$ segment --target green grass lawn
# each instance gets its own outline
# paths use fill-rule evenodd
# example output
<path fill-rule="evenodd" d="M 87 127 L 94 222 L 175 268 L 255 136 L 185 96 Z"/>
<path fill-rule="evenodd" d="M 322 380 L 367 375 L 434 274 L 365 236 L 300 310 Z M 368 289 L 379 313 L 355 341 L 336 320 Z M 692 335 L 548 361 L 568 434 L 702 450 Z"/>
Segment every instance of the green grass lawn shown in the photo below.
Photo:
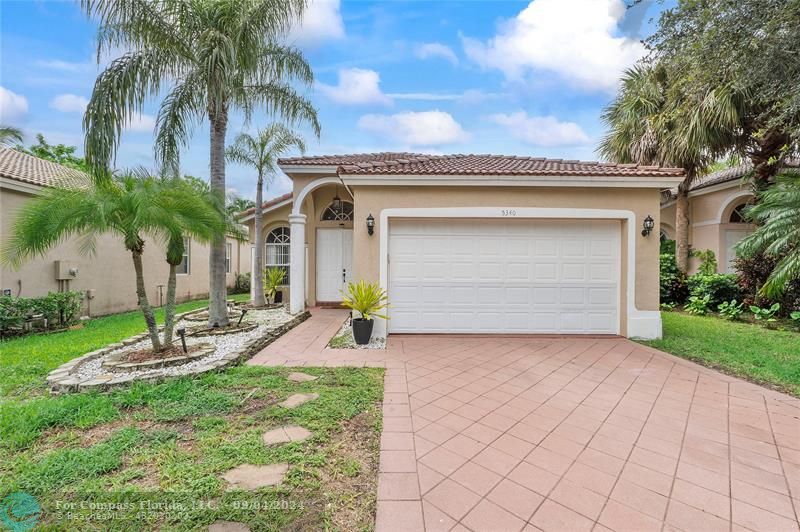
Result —
<path fill-rule="evenodd" d="M 85 323 L 84 328 L 57 333 L 32 335 L 0 341 L 0 402 L 5 397 L 23 397 L 41 393 L 44 389 L 44 379 L 48 373 L 60 365 L 76 357 L 146 330 L 144 319 L 140 311 L 133 311 L 89 320 Z M 195 300 L 178 305 L 178 313 L 207 306 L 208 300 Z M 239 301 L 247 301 L 249 294 L 239 294 L 229 297 Z M 163 323 L 163 309 L 157 309 L 158 322 Z"/>
<path fill-rule="evenodd" d="M 107 393 L 93 392 L 55 396 L 46 392 L 45 374 L 67 360 L 144 330 L 142 315 L 134 312 L 91 320 L 84 328 L 61 333 L 13 339 L 0 344 L 0 500 L 11 492 L 24 492 L 35 497 L 43 509 L 40 525 L 46 530 L 200 530 L 217 520 L 239 521 L 256 530 L 371 530 L 374 520 L 380 428 L 383 370 L 361 368 L 302 368 L 304 372 L 320 376 L 316 381 L 295 384 L 286 379 L 290 368 L 232 367 L 223 372 L 173 379 L 160 383 L 139 383 Z M 260 465 L 285 462 L 292 466 L 283 486 L 252 491 L 229 490 L 220 475 L 241 464 Z M 267 447 L 260 438 L 264 431 L 287 424 L 298 424 L 313 432 L 312 439 Z M 321 397 L 294 410 L 282 409 L 276 403 L 297 392 L 316 392 Z M 181 304 L 180 311 L 205 306 L 205 300 Z"/>
<path fill-rule="evenodd" d="M 728 321 L 712 316 L 694 316 L 677 312 L 662 312 L 664 330 L 662 339 L 643 343 L 650 346 L 748 380 L 776 388 L 796 396 L 800 396 L 800 334 L 790 331 L 770 330 L 758 325 Z"/>

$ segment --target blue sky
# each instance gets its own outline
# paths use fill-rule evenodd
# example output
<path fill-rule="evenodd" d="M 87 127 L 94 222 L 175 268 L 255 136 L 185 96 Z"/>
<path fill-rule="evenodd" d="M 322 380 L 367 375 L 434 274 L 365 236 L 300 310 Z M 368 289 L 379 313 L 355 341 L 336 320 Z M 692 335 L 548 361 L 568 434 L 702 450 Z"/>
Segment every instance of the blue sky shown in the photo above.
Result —
<path fill-rule="evenodd" d="M 409 150 L 430 153 L 495 153 L 595 160 L 595 145 L 603 130 L 598 116 L 613 96 L 620 72 L 644 53 L 639 40 L 650 33 L 664 4 L 648 0 L 628 10 L 624 0 L 447 1 L 356 1 L 314 0 L 303 24 L 287 38 L 305 51 L 318 79 L 308 94 L 318 108 L 323 129 L 319 141 L 305 128 L 310 154 Z M 41 131 L 49 141 L 82 146 L 81 116 L 98 72 L 94 40 L 96 28 L 72 1 L 3 1 L 0 7 L 0 123 L 21 127 L 30 140 Z M 157 98 L 126 128 L 117 160 L 118 167 L 153 166 L 152 141 Z M 208 129 L 201 126 L 183 156 L 183 172 L 204 177 L 208 175 Z M 254 180 L 250 169 L 228 165 L 228 186 L 244 196 L 254 197 Z M 244 129 L 252 131 L 267 123 L 270 118 L 258 114 L 248 126 L 239 116 L 232 116 L 228 140 Z M 288 178 L 277 176 L 266 197 L 289 190 Z"/>

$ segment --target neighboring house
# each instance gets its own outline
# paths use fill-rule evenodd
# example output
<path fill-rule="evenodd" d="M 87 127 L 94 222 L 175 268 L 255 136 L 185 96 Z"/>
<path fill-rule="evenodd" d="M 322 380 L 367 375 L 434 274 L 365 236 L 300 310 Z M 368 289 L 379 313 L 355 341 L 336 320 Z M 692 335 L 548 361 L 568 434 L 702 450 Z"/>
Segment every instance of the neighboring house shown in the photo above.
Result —
<path fill-rule="evenodd" d="M 341 291 L 349 280 L 377 281 L 389 294 L 389 321 L 377 320 L 375 333 L 472 333 L 619 334 L 631 337 L 654 338 L 661 336 L 658 272 L 660 194 L 681 182 L 683 170 L 645 166 L 492 155 L 455 155 L 433 156 L 405 153 L 379 153 L 281 159 L 278 166 L 293 180 L 293 193 L 266 203 L 263 219 L 267 265 L 286 267 L 290 273 L 287 293 L 292 313 L 310 306 L 341 301 Z M 649 215 L 657 228 L 649 235 L 643 236 L 643 223 Z M 254 217 L 251 210 L 243 218 L 253 235 Z"/>
<path fill-rule="evenodd" d="M 754 226 L 746 222 L 743 212 L 746 207 L 753 202 L 754 196 L 751 182 L 747 179 L 752 171 L 752 164 L 746 163 L 706 175 L 696 180 L 689 192 L 689 243 L 692 250 L 710 249 L 714 252 L 718 262 L 718 272 L 723 273 L 734 273 L 733 262 L 736 257 L 735 247 L 738 242 L 754 230 Z M 675 190 L 664 194 L 662 199 L 660 233 L 662 239 L 675 239 L 675 223 L 676 219 Z M 693 257 L 690 262 L 690 273 L 697 270 L 700 261 Z M 784 168 L 798 168 L 800 161 L 788 161 Z"/>
<path fill-rule="evenodd" d="M 25 263 L 17 270 L 4 265 L 0 271 L 0 288 L 3 294 L 22 297 L 38 297 L 54 291 L 81 290 L 87 293 L 84 302 L 84 314 L 101 315 L 137 308 L 134 272 L 130 254 L 117 236 L 106 234 L 98 237 L 94 256 L 81 254 L 76 239 L 70 239 L 54 247 L 43 257 L 37 257 Z M 78 171 L 7 148 L 0 148 L 0 242 L 5 243 L 10 234 L 16 214 L 21 207 L 49 186 L 69 186 L 82 177 Z M 181 301 L 206 296 L 208 292 L 209 246 L 189 240 L 184 262 L 179 268 L 177 279 L 177 299 Z M 147 291 L 151 304 L 160 305 L 165 300 L 168 269 L 162 245 L 145 236 L 144 273 Z M 229 255 L 227 280 L 232 287 L 237 273 L 249 270 L 249 246 L 229 237 L 227 245 Z"/>

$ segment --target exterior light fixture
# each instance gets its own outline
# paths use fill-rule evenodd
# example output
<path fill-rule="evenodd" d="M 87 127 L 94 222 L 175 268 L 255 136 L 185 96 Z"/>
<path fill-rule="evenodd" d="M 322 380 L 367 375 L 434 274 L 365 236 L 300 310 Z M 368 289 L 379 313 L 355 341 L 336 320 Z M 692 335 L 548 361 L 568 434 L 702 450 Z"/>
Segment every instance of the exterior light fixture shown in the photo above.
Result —
<path fill-rule="evenodd" d="M 237 326 L 237 327 L 241 326 L 242 321 L 248 311 L 248 309 L 242 309 L 241 314 L 238 321 Z"/>
<path fill-rule="evenodd" d="M 176 330 L 177 334 L 180 336 L 182 345 L 183 352 L 186 353 L 188 352 L 185 338 L 185 334 L 186 332 L 185 327 L 181 327 Z"/>
<path fill-rule="evenodd" d="M 642 236 L 647 236 L 651 233 L 655 226 L 654 220 L 652 216 L 648 215 L 643 222 Z"/>
<path fill-rule="evenodd" d="M 375 220 L 373 216 L 369 214 L 366 220 L 366 223 L 368 234 L 373 236 L 375 224 Z"/>
<path fill-rule="evenodd" d="M 342 212 L 342 201 L 338 194 L 338 185 L 336 188 L 336 193 L 331 205 L 334 212 L 338 213 Z"/>

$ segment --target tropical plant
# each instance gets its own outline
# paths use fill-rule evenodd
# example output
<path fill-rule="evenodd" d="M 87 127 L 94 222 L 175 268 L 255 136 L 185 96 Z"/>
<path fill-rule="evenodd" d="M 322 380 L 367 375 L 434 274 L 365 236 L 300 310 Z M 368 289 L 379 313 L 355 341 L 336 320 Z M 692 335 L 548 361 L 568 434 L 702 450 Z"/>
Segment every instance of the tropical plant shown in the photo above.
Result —
<path fill-rule="evenodd" d="M 226 152 L 226 156 L 229 161 L 248 166 L 256 170 L 257 176 L 256 198 L 254 216 L 255 220 L 254 240 L 256 244 L 254 250 L 254 271 L 262 271 L 263 265 L 264 241 L 262 219 L 263 191 L 265 178 L 269 184 L 274 178 L 277 168 L 277 158 L 295 147 L 301 152 L 305 152 L 305 144 L 302 138 L 280 123 L 274 123 L 258 131 L 255 136 L 244 133 L 238 135 L 233 144 Z M 253 305 L 262 305 L 264 301 L 264 286 L 257 282 L 253 291 Z"/>
<path fill-rule="evenodd" d="M 777 321 L 775 317 L 776 313 L 780 310 L 780 303 L 776 303 L 771 306 L 767 308 L 764 308 L 753 305 L 750 306 L 750 310 L 753 314 L 756 321 L 764 321 L 769 325 Z"/>
<path fill-rule="evenodd" d="M 739 123 L 740 97 L 736 92 L 725 90 L 714 90 L 698 96 L 685 91 L 678 75 L 668 63 L 650 65 L 641 63 L 626 71 L 616 98 L 605 108 L 601 117 L 608 129 L 597 150 L 602 157 L 619 162 L 680 167 L 685 171 L 685 177 L 678 187 L 676 199 L 676 264 L 681 271 L 686 272 L 689 266 L 689 230 L 688 193 L 695 179 L 705 171 L 718 155 L 729 149 L 731 138 Z"/>
<path fill-rule="evenodd" d="M 197 193 L 196 189 L 181 179 L 151 177 L 141 170 L 115 176 L 107 180 L 87 180 L 78 188 L 50 188 L 24 205 L 19 212 L 13 225 L 11 237 L 3 250 L 2 260 L 16 266 L 35 256 L 43 255 L 51 248 L 69 237 L 78 237 L 81 253 L 93 254 L 97 235 L 109 233 L 119 237 L 131 255 L 134 268 L 138 303 L 145 319 L 153 349 L 157 351 L 171 344 L 175 302 L 176 266 L 182 259 L 184 236 L 207 241 L 225 232 L 225 223 L 220 207 L 209 198 Z M 154 313 L 147 296 L 142 257 L 147 235 L 166 246 L 169 271 L 164 338 L 160 340 Z"/>
<path fill-rule="evenodd" d="M 738 320 L 744 311 L 744 302 L 739 302 L 735 299 L 731 300 L 731 301 L 722 303 L 717 307 L 721 315 L 730 321 Z"/>
<path fill-rule="evenodd" d="M 688 302 L 685 307 L 686 312 L 693 315 L 705 315 L 708 313 L 710 302 L 710 295 L 702 296 L 691 296 L 688 298 Z"/>
<path fill-rule="evenodd" d="M 359 313 L 360 317 L 366 320 L 371 320 L 375 317 L 389 319 L 386 315 L 378 313 L 388 307 L 388 297 L 385 291 L 380 287 L 378 283 L 369 283 L 362 280 L 356 283 L 352 282 L 348 283 L 347 290 L 342 292 L 343 298 L 342 305 L 350 309 Z"/>
<path fill-rule="evenodd" d="M 689 293 L 694 296 L 709 296 L 711 305 L 715 306 L 725 301 L 729 301 L 733 299 L 741 299 L 741 292 L 735 275 L 731 274 L 718 274 L 706 275 L 698 273 L 689 277 L 688 282 Z"/>
<path fill-rule="evenodd" d="M 691 253 L 692 256 L 700 260 L 700 264 L 698 268 L 698 273 L 705 275 L 713 275 L 717 273 L 718 263 L 714 251 L 710 249 L 703 250 L 693 250 Z"/>
<path fill-rule="evenodd" d="M 225 139 L 230 111 L 240 110 L 247 122 L 258 108 L 292 123 L 308 121 L 318 136 L 320 127 L 313 104 L 293 87 L 295 83 L 312 86 L 314 73 L 300 51 L 278 43 L 301 18 L 307 4 L 306 0 L 187 1 L 183 0 L 81 0 L 82 8 L 99 22 L 98 56 L 121 49 L 124 55 L 112 61 L 98 77 L 84 117 L 85 155 L 90 166 L 98 172 L 105 172 L 112 162 L 124 127 L 140 114 L 147 99 L 166 92 L 156 119 L 155 155 L 159 163 L 177 175 L 181 148 L 187 145 L 195 127 L 206 117 L 210 128 L 210 182 L 212 192 L 222 200 L 225 194 Z M 225 254 L 225 239 L 221 234 L 210 246 L 209 324 L 227 325 Z"/>
<path fill-rule="evenodd" d="M 795 311 L 790 313 L 790 317 L 796 325 L 800 326 L 800 311 Z"/>
<path fill-rule="evenodd" d="M 660 254 L 660 275 L 659 279 L 660 287 L 660 300 L 662 303 L 675 305 L 684 303 L 689 294 L 686 274 L 678 269 L 675 262 L 675 256 L 672 254 Z"/>
<path fill-rule="evenodd" d="M 755 232 L 741 240 L 736 248 L 737 253 L 745 256 L 761 253 L 771 256 L 782 256 L 759 291 L 768 297 L 778 297 L 784 294 L 791 283 L 800 279 L 800 175 L 792 174 L 779 176 L 775 185 L 759 193 L 757 204 L 748 209 L 748 216 L 757 223 L 758 227 Z"/>
<path fill-rule="evenodd" d="M 270 302 L 274 302 L 275 297 L 279 288 L 283 285 L 286 274 L 285 268 L 275 267 L 263 269 L 262 286 L 266 288 L 266 296 Z M 263 298 L 262 300 L 261 299 L 263 305 Z"/>
<path fill-rule="evenodd" d="M 16 143 L 20 143 L 23 142 L 24 136 L 21 129 L 11 126 L 6 126 L 0 125 L 0 147 L 9 147 Z"/>
<path fill-rule="evenodd" d="M 239 195 L 233 192 L 229 192 L 226 197 L 226 211 L 228 215 L 234 218 L 244 211 L 254 208 L 256 204 L 253 200 L 239 196 Z"/>

